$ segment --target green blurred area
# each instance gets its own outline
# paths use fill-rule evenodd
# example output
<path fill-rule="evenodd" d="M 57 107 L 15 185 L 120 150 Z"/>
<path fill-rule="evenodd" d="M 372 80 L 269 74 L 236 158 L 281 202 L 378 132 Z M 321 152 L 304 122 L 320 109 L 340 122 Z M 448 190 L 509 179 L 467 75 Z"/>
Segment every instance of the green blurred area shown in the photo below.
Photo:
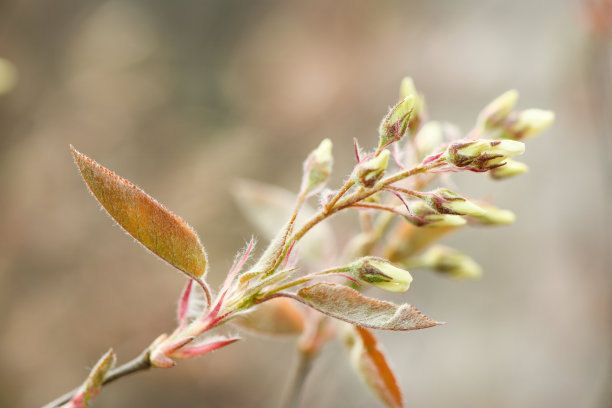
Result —
<path fill-rule="evenodd" d="M 518 222 L 509 228 L 464 230 L 447 241 L 479 261 L 485 273 L 481 281 L 459 283 L 417 272 L 409 293 L 391 299 L 412 303 L 432 318 L 449 322 L 446 326 L 417 332 L 380 334 L 404 391 L 407 407 L 609 407 L 612 306 L 607 237 L 611 208 L 605 193 L 611 182 L 604 163 L 611 157 L 600 137 L 602 117 L 612 113 L 597 97 L 607 82 L 593 81 L 594 66 L 610 44 L 594 41 L 584 1 L 347 1 L 92 1 L 58 0 L 50 2 L 0 1 L 0 57 L 17 67 L 18 81 L 0 100 L 0 406 L 39 406 L 80 383 L 91 365 L 112 345 L 121 363 L 133 357 L 158 335 L 174 328 L 174 308 L 185 278 L 140 248 L 104 215 L 87 191 L 73 163 L 69 144 L 136 184 L 187 220 L 198 232 L 209 254 L 212 287 L 218 287 L 236 252 L 254 233 L 231 200 L 232 183 L 240 177 L 278 184 L 295 192 L 299 187 L 302 160 L 325 136 L 334 140 L 334 186 L 338 184 L 353 166 L 352 137 L 371 149 L 377 142 L 377 127 L 388 106 L 396 103 L 400 79 L 409 74 L 426 97 L 431 119 L 453 121 L 467 132 L 481 107 L 509 88 L 521 91 L 520 107 L 554 109 L 558 120 L 550 131 L 527 144 L 528 174 L 503 183 L 475 174 L 457 176 L 458 193 L 488 199 L 517 213 Z M 95 406 L 132 407 L 276 407 L 295 360 L 293 342 L 264 340 L 247 336 L 243 341 L 205 357 L 122 380 L 102 392 Z M 352 372 L 338 344 L 327 346 L 306 385 L 303 407 L 372 407 L 378 403 Z M 340 244 L 358 229 L 355 214 L 334 221 Z"/>

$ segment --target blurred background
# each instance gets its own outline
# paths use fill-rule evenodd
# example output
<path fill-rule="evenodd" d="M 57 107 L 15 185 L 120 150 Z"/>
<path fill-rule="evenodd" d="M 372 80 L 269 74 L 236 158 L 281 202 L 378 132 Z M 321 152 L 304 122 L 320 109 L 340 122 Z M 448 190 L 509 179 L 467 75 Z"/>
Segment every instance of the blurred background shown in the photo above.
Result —
<path fill-rule="evenodd" d="M 430 273 L 415 273 L 413 287 L 403 299 L 448 325 L 423 331 L 379 334 L 403 388 L 407 407 L 611 407 L 612 298 L 610 222 L 610 6 L 601 1 L 355 1 L 160 1 L 3 0 L 0 4 L 0 56 L 16 66 L 17 82 L 0 99 L 0 407 L 38 407 L 81 383 L 98 357 L 112 345 L 121 363 L 136 355 L 159 334 L 174 328 L 176 299 L 186 279 L 137 245 L 99 209 L 74 166 L 69 144 L 135 183 L 191 223 L 209 252 L 211 286 L 218 287 L 237 250 L 255 233 L 232 200 L 231 187 L 236 178 L 251 178 L 298 191 L 302 160 L 325 136 L 334 140 L 335 186 L 353 166 L 352 137 L 358 137 L 363 146 L 374 146 L 379 119 L 397 99 L 400 78 L 409 74 L 426 97 L 431 118 L 454 122 L 467 132 L 481 108 L 504 90 L 515 88 L 521 92 L 519 107 L 553 109 L 558 117 L 551 130 L 527 144 L 528 174 L 502 183 L 474 173 L 457 178 L 461 194 L 489 198 L 518 215 L 512 227 L 464 230 L 446 241 L 475 258 L 485 269 L 481 281 L 455 282 Z M 104 390 L 94 404 L 101 407 L 271 407 L 278 405 L 296 359 L 293 340 L 279 341 L 246 336 L 243 341 L 202 358 L 180 362 L 173 370 L 154 370 L 121 380 Z M 307 382 L 302 402 L 305 407 L 373 407 L 379 403 L 354 374 L 339 343 L 327 345 Z M 334 220 L 341 241 L 357 228 L 355 213 Z"/>

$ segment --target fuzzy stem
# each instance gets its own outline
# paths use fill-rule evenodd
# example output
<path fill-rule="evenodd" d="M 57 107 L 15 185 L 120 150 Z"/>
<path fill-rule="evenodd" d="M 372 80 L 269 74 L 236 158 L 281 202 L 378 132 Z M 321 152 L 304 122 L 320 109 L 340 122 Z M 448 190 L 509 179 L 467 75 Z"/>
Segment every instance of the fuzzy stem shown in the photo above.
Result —
<path fill-rule="evenodd" d="M 132 360 L 108 372 L 102 384 L 105 385 L 130 374 L 149 369 L 151 366 L 149 358 L 149 349 L 147 348 L 144 352 Z M 54 408 L 59 407 L 72 399 L 75 394 L 79 391 L 80 386 L 61 396 L 49 403 L 43 406 L 43 408 Z"/>

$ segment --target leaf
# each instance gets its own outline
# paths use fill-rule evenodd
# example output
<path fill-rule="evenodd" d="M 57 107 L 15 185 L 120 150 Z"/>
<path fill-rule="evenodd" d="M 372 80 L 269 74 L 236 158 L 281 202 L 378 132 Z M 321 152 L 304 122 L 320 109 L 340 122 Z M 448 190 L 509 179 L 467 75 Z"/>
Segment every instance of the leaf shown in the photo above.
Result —
<path fill-rule="evenodd" d="M 83 408 L 87 407 L 88 403 L 99 394 L 106 374 L 114 365 L 116 360 L 115 354 L 112 347 L 96 364 L 88 376 L 86 380 L 71 400 L 66 406 L 70 408 Z"/>
<path fill-rule="evenodd" d="M 399 408 L 403 407 L 402 394 L 394 374 L 388 363 L 375 335 L 368 329 L 347 324 L 344 337 L 344 342 L 350 353 L 350 360 L 353 367 L 362 380 L 366 383 L 385 405 L 391 408 Z"/>
<path fill-rule="evenodd" d="M 422 314 L 414 307 L 408 304 L 397 305 L 393 303 L 364 296 L 357 291 L 347 286 L 327 283 L 320 283 L 301 289 L 297 293 L 297 299 L 319 311 L 335 318 L 366 328 L 403 331 L 428 328 L 444 323 L 435 321 Z"/>
<path fill-rule="evenodd" d="M 115 221 L 132 236 L 148 249 L 172 265 L 193 278 L 202 278 L 206 272 L 207 258 L 205 251 L 197 235 L 184 221 L 133 184 L 100 165 L 93 160 L 79 152 L 71 146 L 75 161 L 87 185 L 95 197 Z"/>
<path fill-rule="evenodd" d="M 247 180 L 239 180 L 235 185 L 233 192 L 234 197 L 240 209 L 250 223 L 263 234 L 266 239 L 272 240 L 285 225 L 292 215 L 296 200 L 296 194 L 279 187 Z M 300 241 L 300 258 L 309 264 L 318 264 L 322 258 L 326 258 L 335 253 L 335 240 L 330 225 L 321 222 L 305 235 Z M 295 225 L 299 225 L 316 213 L 309 205 L 303 204 Z"/>
<path fill-rule="evenodd" d="M 293 302 L 288 299 L 282 298 L 276 298 L 261 304 L 253 311 L 245 315 L 240 315 L 231 320 L 231 322 L 243 329 L 262 335 L 274 335 L 278 336 L 287 335 L 299 335 L 304 329 L 304 317 Z"/>

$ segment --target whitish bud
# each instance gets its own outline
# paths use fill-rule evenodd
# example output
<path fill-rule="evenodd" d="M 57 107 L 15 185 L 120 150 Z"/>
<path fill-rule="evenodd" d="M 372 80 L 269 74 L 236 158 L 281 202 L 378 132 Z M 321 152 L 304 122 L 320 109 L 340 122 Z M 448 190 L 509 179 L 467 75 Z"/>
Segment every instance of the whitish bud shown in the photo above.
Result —
<path fill-rule="evenodd" d="M 408 221 L 417 226 L 434 228 L 439 227 L 458 227 L 466 224 L 467 222 L 462 216 L 458 215 L 436 213 L 433 209 L 423 202 L 418 201 L 410 204 L 410 210 L 415 218 L 405 217 Z"/>
<path fill-rule="evenodd" d="M 409 122 L 408 127 L 413 134 L 419 128 L 422 121 L 425 108 L 425 104 L 423 96 L 420 94 L 418 92 L 411 77 L 405 77 L 402 81 L 400 87 L 400 99 L 404 99 L 412 95 L 414 99 L 414 106 Z"/>
<path fill-rule="evenodd" d="M 492 178 L 497 179 L 503 179 L 515 176 L 524 173 L 528 171 L 528 166 L 524 163 L 508 159 L 504 165 L 491 170 L 489 173 Z"/>
<path fill-rule="evenodd" d="M 511 112 L 516 104 L 519 95 L 516 90 L 509 90 L 495 99 L 484 108 L 480 113 L 478 117 L 478 123 L 485 128 L 490 127 L 494 127 L 506 118 Z"/>
<path fill-rule="evenodd" d="M 489 225 L 508 225 L 514 223 L 516 217 L 511 211 L 498 208 L 494 206 L 488 205 L 481 205 L 483 209 L 485 209 L 486 213 L 482 215 L 478 216 L 472 216 L 472 218 L 482 224 Z"/>
<path fill-rule="evenodd" d="M 511 140 L 465 140 L 455 142 L 448 146 L 443 157 L 450 163 L 458 167 L 464 167 L 470 170 L 479 171 L 487 171 L 503 165 L 505 159 L 524 153 L 525 148 L 522 142 Z"/>
<path fill-rule="evenodd" d="M 457 194 L 448 189 L 440 188 L 424 195 L 425 202 L 432 208 L 439 213 L 443 214 L 466 215 L 481 215 L 485 213 L 485 210 Z"/>
<path fill-rule="evenodd" d="M 510 126 L 509 132 L 513 139 L 520 140 L 532 137 L 548 128 L 553 122 L 555 117 L 554 112 L 548 110 L 532 109 L 527 109 L 518 113 L 515 121 Z"/>
<path fill-rule="evenodd" d="M 384 259 L 375 257 L 364 257 L 354 262 L 349 266 L 350 274 L 360 280 L 384 290 L 392 292 L 405 292 L 409 287 L 412 281 L 412 277 L 408 271 L 395 267 L 388 261 Z"/>
<path fill-rule="evenodd" d="M 0 95 L 9 92 L 13 89 L 16 84 L 17 80 L 17 70 L 13 64 L 7 60 L 0 58 Z"/>
<path fill-rule="evenodd" d="M 304 163 L 304 177 L 302 189 L 304 191 L 309 191 L 324 184 L 328 179 L 331 173 L 333 164 L 332 147 L 333 147 L 332 142 L 328 139 L 324 139 L 320 144 L 308 157 Z"/>
<path fill-rule="evenodd" d="M 379 130 L 379 149 L 399 140 L 405 135 L 415 104 L 415 96 L 409 95 L 392 108 L 382 121 Z"/>
<path fill-rule="evenodd" d="M 414 147 L 418 154 L 420 160 L 421 160 L 430 154 L 434 153 L 436 149 L 440 147 L 444 140 L 444 132 L 442 124 L 436 121 L 431 121 L 424 124 L 416 135 L 414 141 Z"/>
<path fill-rule="evenodd" d="M 356 174 L 356 182 L 368 188 L 373 187 L 383 176 L 388 164 L 390 153 L 388 150 L 383 150 L 379 155 L 360 164 L 358 166 Z"/>
<path fill-rule="evenodd" d="M 481 277 L 482 273 L 482 268 L 473 259 L 459 251 L 454 249 L 442 246 L 435 246 L 422 255 L 421 260 L 421 266 L 427 266 L 441 273 L 447 274 L 456 279 L 477 279 Z"/>

